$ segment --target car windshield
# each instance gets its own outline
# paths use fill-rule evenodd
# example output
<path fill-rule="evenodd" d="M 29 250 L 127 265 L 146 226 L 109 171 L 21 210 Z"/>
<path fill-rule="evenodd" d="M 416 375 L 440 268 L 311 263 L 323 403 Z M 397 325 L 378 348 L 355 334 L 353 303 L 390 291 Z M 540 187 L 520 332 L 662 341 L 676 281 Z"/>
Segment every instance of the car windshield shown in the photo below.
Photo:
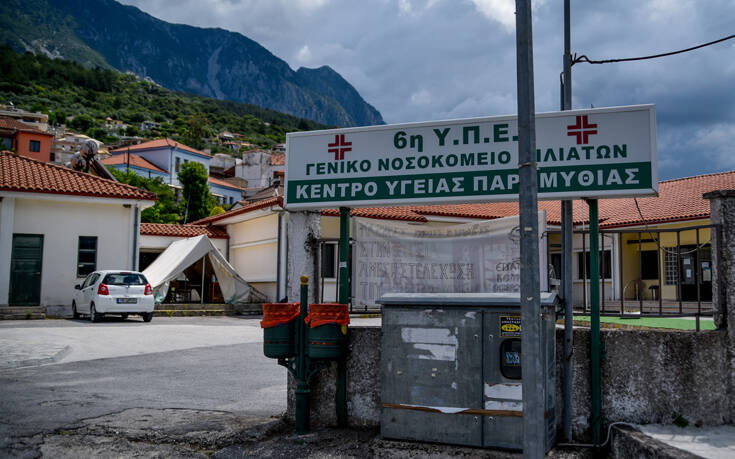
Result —
<path fill-rule="evenodd" d="M 112 273 L 106 275 L 103 281 L 104 284 L 111 285 L 147 285 L 147 280 L 143 275 L 134 273 Z"/>

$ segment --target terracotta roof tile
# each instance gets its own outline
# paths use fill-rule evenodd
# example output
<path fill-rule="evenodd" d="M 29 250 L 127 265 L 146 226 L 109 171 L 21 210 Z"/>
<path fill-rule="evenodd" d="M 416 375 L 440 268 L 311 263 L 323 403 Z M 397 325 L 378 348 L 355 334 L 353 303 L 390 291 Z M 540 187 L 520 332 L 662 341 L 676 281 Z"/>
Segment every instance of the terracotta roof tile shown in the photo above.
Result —
<path fill-rule="evenodd" d="M 138 155 L 130 154 L 126 153 L 115 155 L 101 160 L 102 163 L 106 165 L 128 165 L 128 155 L 130 158 L 130 165 L 136 167 L 159 172 L 163 173 L 167 173 L 166 171 L 156 166 L 152 163 Z"/>
<path fill-rule="evenodd" d="M 191 223 L 194 225 L 210 225 L 216 223 L 216 222 L 230 217 L 247 213 L 268 207 L 275 206 L 282 206 L 283 199 L 280 197 L 273 197 L 254 202 L 233 210 L 228 211 L 222 214 L 205 218 Z"/>
<path fill-rule="evenodd" d="M 238 186 L 224 180 L 218 179 L 210 176 L 209 178 L 209 182 L 216 185 L 239 190 L 244 190 L 244 188 Z"/>
<path fill-rule="evenodd" d="M 172 237 L 193 237 L 205 234 L 212 239 L 229 239 L 229 236 L 224 228 L 215 226 L 196 225 L 190 224 L 185 225 L 177 224 L 147 223 L 140 223 L 140 235 Z"/>
<path fill-rule="evenodd" d="M 599 200 L 599 218 L 601 227 L 606 228 L 709 218 L 709 202 L 701 197 L 705 192 L 721 189 L 735 189 L 735 171 L 704 175 L 659 182 L 659 197 L 637 198 L 644 219 L 639 215 L 635 198 L 603 199 Z M 429 216 L 487 219 L 491 219 L 519 215 L 518 202 L 502 202 L 495 203 L 356 208 L 351 209 L 351 216 L 380 219 L 425 222 Z M 262 200 L 223 214 L 198 221 L 197 224 L 210 223 L 270 206 L 282 205 L 281 197 Z M 553 225 L 561 225 L 560 201 L 539 201 L 539 210 L 547 211 L 547 223 Z M 587 224 L 589 219 L 588 207 L 582 200 L 575 200 L 573 207 L 574 225 Z M 322 216 L 339 216 L 339 209 L 323 209 Z"/>
<path fill-rule="evenodd" d="M 600 201 L 600 214 L 607 218 L 602 227 L 616 227 L 638 225 L 645 223 L 649 224 L 709 218 L 710 214 L 710 203 L 701 196 L 705 193 L 716 190 L 735 190 L 735 171 L 695 176 L 659 182 L 659 197 L 637 198 L 640 211 L 645 221 L 641 217 L 633 199 L 612 199 Z"/>
<path fill-rule="evenodd" d="M 19 131 L 30 132 L 43 135 L 52 136 L 54 135 L 43 131 L 32 125 L 21 122 L 13 118 L 7 117 L 0 117 L 0 129 L 7 129 Z"/>
<path fill-rule="evenodd" d="M 425 222 L 428 220 L 416 211 L 414 207 L 408 206 L 403 206 L 399 207 L 382 207 L 360 208 L 353 208 L 349 214 L 354 217 L 372 218 L 376 219 L 393 220 L 421 222 Z M 325 216 L 339 216 L 339 209 L 324 209 L 321 213 Z"/>
<path fill-rule="evenodd" d="M 606 228 L 710 218 L 709 202 L 701 196 L 707 192 L 720 189 L 735 189 L 735 171 L 703 175 L 659 182 L 659 197 L 637 198 L 643 219 L 638 212 L 635 198 L 599 199 L 599 214 L 600 226 Z M 519 215 L 518 202 L 493 203 L 363 208 L 353 208 L 350 215 L 374 218 L 419 221 L 426 221 L 426 216 L 440 216 L 466 218 L 491 219 Z M 561 225 L 561 201 L 539 201 L 539 210 L 547 211 L 547 223 L 553 225 Z M 589 220 L 588 206 L 582 200 L 575 200 L 573 207 L 574 225 L 587 224 Z M 339 216 L 338 209 L 324 209 L 322 215 Z"/>
<path fill-rule="evenodd" d="M 95 197 L 143 200 L 156 201 L 156 194 L 141 190 L 135 187 L 56 165 L 42 162 L 8 152 L 0 152 L 0 190 L 6 191 L 91 196 Z"/>
<path fill-rule="evenodd" d="M 284 166 L 285 164 L 285 154 L 283 153 L 273 153 L 272 155 L 271 153 L 270 164 L 273 166 Z"/>
<path fill-rule="evenodd" d="M 211 157 L 211 155 L 195 149 L 184 144 L 168 138 L 166 138 L 140 143 L 142 144 L 128 146 L 115 149 L 110 151 L 113 155 L 123 153 L 128 151 L 132 152 L 149 149 L 156 149 L 173 147 L 205 157 Z"/>

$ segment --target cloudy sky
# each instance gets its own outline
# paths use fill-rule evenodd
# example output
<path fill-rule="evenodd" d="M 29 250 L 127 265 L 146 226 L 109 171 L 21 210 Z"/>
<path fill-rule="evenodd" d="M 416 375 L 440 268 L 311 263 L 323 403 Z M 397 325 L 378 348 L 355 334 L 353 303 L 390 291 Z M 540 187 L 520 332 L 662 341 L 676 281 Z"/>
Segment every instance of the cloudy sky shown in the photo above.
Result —
<path fill-rule="evenodd" d="M 345 77 L 390 123 L 508 114 L 516 112 L 514 0 L 121 0 L 165 21 L 204 27 L 217 27 L 239 32 L 257 41 L 295 68 L 329 65 Z M 597 65 L 580 63 L 573 67 L 573 108 L 581 108 L 653 103 L 657 105 L 660 178 L 665 179 L 735 169 L 735 39 L 709 47 L 671 57 L 638 62 Z M 735 34 L 735 0 L 626 0 L 590 1 L 572 0 L 572 52 L 595 59 L 632 57 L 676 50 Z M 535 0 L 534 5 L 534 41 L 536 112 L 559 110 L 559 80 L 563 49 L 563 0 Z"/>

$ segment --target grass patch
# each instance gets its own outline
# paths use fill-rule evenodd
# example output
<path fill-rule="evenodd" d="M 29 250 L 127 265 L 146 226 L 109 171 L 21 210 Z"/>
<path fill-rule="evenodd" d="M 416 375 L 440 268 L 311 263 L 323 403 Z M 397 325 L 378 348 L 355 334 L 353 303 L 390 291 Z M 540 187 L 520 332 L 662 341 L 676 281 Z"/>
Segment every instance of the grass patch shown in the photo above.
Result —
<path fill-rule="evenodd" d="M 657 318 L 649 317 L 631 318 L 609 317 L 600 317 L 601 323 L 618 324 L 624 326 L 642 327 L 651 328 L 659 328 L 681 330 L 696 330 L 696 320 L 693 318 Z M 708 318 L 702 318 L 700 321 L 700 330 L 715 330 L 714 322 Z M 586 322 L 590 322 L 590 316 L 586 315 L 574 315 L 574 321 Z"/>

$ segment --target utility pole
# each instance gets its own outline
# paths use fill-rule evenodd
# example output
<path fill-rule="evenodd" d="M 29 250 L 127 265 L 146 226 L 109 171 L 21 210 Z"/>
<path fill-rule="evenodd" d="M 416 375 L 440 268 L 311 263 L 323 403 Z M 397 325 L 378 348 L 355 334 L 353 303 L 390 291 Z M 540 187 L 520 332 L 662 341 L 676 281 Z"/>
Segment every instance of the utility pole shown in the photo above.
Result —
<path fill-rule="evenodd" d="M 572 423 L 574 402 L 573 397 L 573 367 L 572 363 L 573 345 L 573 231 L 573 200 L 564 200 L 561 204 L 562 264 L 562 295 L 565 307 L 565 327 L 563 349 L 563 415 L 563 436 L 567 442 L 572 442 Z M 570 29 L 570 0 L 564 0 L 564 46 L 562 92 L 561 110 L 572 110 L 571 48 Z"/>
<path fill-rule="evenodd" d="M 544 456 L 546 431 L 544 414 L 545 396 L 541 356 L 540 334 L 541 328 L 538 232 L 537 173 L 535 137 L 535 118 L 531 0 L 516 0 L 516 33 L 517 67 L 519 183 L 521 278 L 520 284 L 521 324 L 521 335 L 523 346 L 522 365 L 523 427 L 523 453 L 526 458 L 539 458 Z"/>

